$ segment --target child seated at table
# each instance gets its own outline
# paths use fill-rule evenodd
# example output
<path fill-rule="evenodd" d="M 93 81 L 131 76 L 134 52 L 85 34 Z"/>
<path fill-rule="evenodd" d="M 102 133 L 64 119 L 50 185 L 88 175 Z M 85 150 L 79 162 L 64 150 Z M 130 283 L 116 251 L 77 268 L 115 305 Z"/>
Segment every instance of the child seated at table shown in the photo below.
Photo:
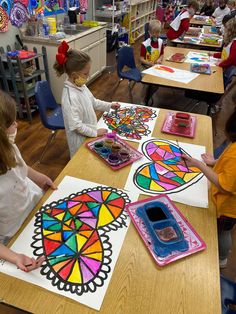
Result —
<path fill-rule="evenodd" d="M 199 7 L 199 5 L 197 1 L 193 0 L 194 1 L 189 1 L 187 9 L 183 9 L 170 25 L 170 27 L 167 33 L 167 37 L 169 40 L 173 40 L 180 37 L 183 37 L 186 31 L 187 32 L 189 28 L 189 26 L 190 20 L 197 11 Z"/>
<path fill-rule="evenodd" d="M 42 196 L 42 189 L 46 189 L 50 187 L 54 189 L 56 188 L 54 184 L 50 178 L 26 165 L 17 147 L 14 143 L 17 131 L 16 114 L 16 103 L 10 96 L 2 91 L 0 91 L 0 201 L 0 243 L 5 245 L 16 233 L 20 228 L 24 221 Z M 15 253 L 0 245 L 0 257 L 8 260 L 14 263 L 20 268 L 25 271 L 31 270 L 36 267 L 34 260 L 24 255 Z M 41 258 L 37 261 L 41 264 Z M 27 267 L 28 264 L 32 264 L 32 266 Z"/>
<path fill-rule="evenodd" d="M 228 84 L 233 73 L 233 71 L 236 75 L 236 19 L 234 18 L 228 21 L 225 26 L 224 35 L 223 37 L 224 41 L 224 46 L 222 52 L 218 52 L 216 53 L 210 52 L 209 55 L 214 57 L 216 58 L 220 58 L 223 59 L 216 64 L 224 69 L 224 77 L 225 87 Z"/>
<path fill-rule="evenodd" d="M 62 95 L 62 101 L 61 103 L 66 132 L 70 153 L 70 157 L 72 157 L 87 137 L 93 137 L 102 136 L 107 133 L 107 129 L 97 129 L 97 119 L 95 110 L 108 111 L 111 109 L 119 109 L 120 104 L 107 102 L 96 99 L 89 90 L 86 85 L 87 80 L 89 76 L 91 65 L 91 60 L 89 55 L 84 52 L 71 49 L 69 51 L 69 46 L 64 40 L 59 47 L 54 67 L 58 76 L 60 76 L 65 73 L 68 76 L 64 84 Z"/>
<path fill-rule="evenodd" d="M 225 25 L 227 21 L 228 21 L 232 18 L 236 16 L 236 1 L 234 0 L 229 0 L 227 6 L 228 4 L 229 10 L 230 8 L 230 13 L 224 16 L 222 22 L 223 25 Z"/>
<path fill-rule="evenodd" d="M 145 41 L 141 44 L 140 57 L 140 61 L 142 65 L 146 68 L 162 62 L 163 58 L 164 49 L 163 40 L 159 38 L 161 31 L 161 22 L 157 20 L 151 20 L 149 24 L 149 29 L 148 29 L 150 37 Z"/>
<path fill-rule="evenodd" d="M 236 112 L 235 110 L 226 123 L 225 132 L 227 137 L 231 143 L 223 152 L 217 161 L 209 154 L 203 154 L 202 157 L 203 162 L 185 155 L 182 156 L 186 161 L 189 166 L 193 166 L 199 168 L 205 175 L 212 184 L 211 191 L 213 201 L 216 206 L 218 219 L 217 221 L 218 227 L 219 255 L 221 268 L 227 266 L 227 258 L 229 250 L 232 246 L 231 231 L 236 222 Z"/>
<path fill-rule="evenodd" d="M 214 8 L 213 0 L 206 0 L 205 4 L 203 6 L 200 11 L 200 15 L 207 16 L 212 16 L 213 13 L 215 9 Z"/>
<path fill-rule="evenodd" d="M 212 16 L 215 21 L 216 27 L 219 27 L 219 29 L 222 25 L 222 21 L 225 15 L 229 14 L 230 12 L 230 10 L 228 6 L 227 5 L 227 0 L 220 0 L 219 2 L 219 6 L 217 7 L 212 15 Z"/>

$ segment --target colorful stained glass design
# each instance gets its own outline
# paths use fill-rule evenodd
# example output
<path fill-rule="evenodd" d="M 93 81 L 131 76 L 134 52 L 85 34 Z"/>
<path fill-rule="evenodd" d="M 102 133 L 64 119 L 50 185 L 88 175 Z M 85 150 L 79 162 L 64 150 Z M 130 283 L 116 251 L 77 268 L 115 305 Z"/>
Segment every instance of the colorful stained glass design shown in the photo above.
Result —
<path fill-rule="evenodd" d="M 40 210 L 36 215 L 34 242 L 30 245 L 34 248 L 34 254 L 38 256 L 42 255 L 42 250 L 46 259 L 45 263 L 40 272 L 50 280 L 52 284 L 61 290 L 69 291 L 78 295 L 88 292 L 95 292 L 98 286 L 102 286 L 110 271 L 110 265 L 112 258 L 112 247 L 109 241 L 108 232 L 117 230 L 122 227 L 126 226 L 127 215 L 124 211 L 126 204 L 130 202 L 128 195 L 121 191 L 113 188 L 105 187 L 96 187 L 96 188 L 84 190 L 76 194 L 72 194 L 67 198 L 47 205 Z"/>
<path fill-rule="evenodd" d="M 176 145 L 169 141 L 154 139 L 151 140 L 147 141 L 142 145 L 142 152 L 152 162 L 144 164 L 137 169 L 134 175 L 134 182 L 137 187 L 143 191 L 154 194 L 171 193 L 178 192 L 199 181 L 203 176 L 199 169 L 194 167 L 187 167 L 182 158 L 181 157 L 182 153 L 189 155 L 189 154 L 181 149 Z"/>
<path fill-rule="evenodd" d="M 118 132 L 116 133 L 128 139 L 135 139 L 140 140 L 144 136 L 148 136 L 151 132 L 147 122 L 157 117 L 155 111 L 149 108 L 141 107 L 122 107 L 120 109 L 106 113 L 103 116 L 104 121 L 107 125 L 110 130 Z"/>

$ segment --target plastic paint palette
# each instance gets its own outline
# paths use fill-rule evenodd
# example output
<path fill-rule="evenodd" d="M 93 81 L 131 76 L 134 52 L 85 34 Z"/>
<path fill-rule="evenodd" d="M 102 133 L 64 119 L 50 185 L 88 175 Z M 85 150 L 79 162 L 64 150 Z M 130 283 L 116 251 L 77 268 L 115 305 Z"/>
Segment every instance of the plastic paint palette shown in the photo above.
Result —
<path fill-rule="evenodd" d="M 100 158 L 108 165 L 114 170 L 117 170 L 126 166 L 143 157 L 143 154 L 131 146 L 120 138 L 114 133 L 109 133 L 102 137 L 98 138 L 86 144 L 88 148 Z"/>
<path fill-rule="evenodd" d="M 182 258 L 205 249 L 206 245 L 204 242 L 169 198 L 165 195 L 158 195 L 160 196 L 153 197 L 140 201 L 129 204 L 126 207 L 131 219 L 145 244 L 156 262 L 160 267 Z"/>
<path fill-rule="evenodd" d="M 170 55 L 166 60 L 171 62 L 175 62 L 180 63 L 184 62 L 185 58 L 185 54 L 181 53 L 177 53 Z"/>
<path fill-rule="evenodd" d="M 166 133 L 177 135 L 185 137 L 194 138 L 195 135 L 196 125 L 197 118 L 191 115 L 184 113 L 180 112 L 176 113 L 172 112 L 167 112 L 166 117 L 162 127 L 161 132 Z"/>
<path fill-rule="evenodd" d="M 190 70 L 195 73 L 204 74 L 210 75 L 211 73 L 211 68 L 209 64 L 202 64 L 194 63 L 190 65 Z"/>

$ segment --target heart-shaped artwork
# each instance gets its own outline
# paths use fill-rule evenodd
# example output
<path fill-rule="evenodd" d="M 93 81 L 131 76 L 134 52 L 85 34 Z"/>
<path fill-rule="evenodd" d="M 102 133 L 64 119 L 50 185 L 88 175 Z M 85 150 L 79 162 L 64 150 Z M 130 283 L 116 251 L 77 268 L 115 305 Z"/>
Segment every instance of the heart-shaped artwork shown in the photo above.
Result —
<path fill-rule="evenodd" d="M 178 192 L 186 188 L 200 180 L 204 176 L 199 169 L 195 167 L 187 167 L 187 166 L 181 157 L 182 153 L 189 155 L 188 153 L 171 142 L 163 140 L 157 140 L 153 139 L 144 143 L 142 147 L 142 151 L 147 158 L 152 161 L 141 166 L 137 169 L 134 175 L 134 182 L 137 187 L 143 191 L 154 194 L 161 194 L 165 193 L 169 194 Z"/>
<path fill-rule="evenodd" d="M 152 120 L 157 117 L 156 112 L 149 108 L 142 107 L 138 107 L 132 106 L 134 107 L 123 107 L 117 110 L 106 113 L 102 116 L 109 129 L 113 131 L 116 131 L 118 135 L 125 137 L 128 139 L 133 139 L 140 140 L 144 136 L 148 136 L 151 132 L 148 123 L 151 119 Z"/>
<path fill-rule="evenodd" d="M 130 202 L 128 195 L 122 191 L 113 188 L 105 187 L 96 187 L 96 188 L 84 190 L 79 193 L 70 195 L 68 198 L 47 205 L 40 210 L 36 215 L 34 242 L 32 244 L 35 256 L 45 255 L 46 260 L 41 270 L 41 274 L 46 275 L 47 279 L 51 280 L 53 286 L 57 286 L 58 289 L 67 291 L 81 295 L 86 292 L 95 292 L 98 286 L 102 286 L 108 275 L 111 269 L 109 265 L 112 260 L 112 249 L 107 232 L 126 226 L 127 215 L 124 211 L 126 204 Z"/>

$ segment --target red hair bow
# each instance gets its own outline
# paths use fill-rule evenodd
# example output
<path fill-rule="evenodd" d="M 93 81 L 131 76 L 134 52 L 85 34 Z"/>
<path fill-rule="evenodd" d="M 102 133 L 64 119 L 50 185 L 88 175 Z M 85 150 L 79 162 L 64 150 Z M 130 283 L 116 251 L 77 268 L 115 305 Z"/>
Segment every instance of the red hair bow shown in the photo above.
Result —
<path fill-rule="evenodd" d="M 63 41 L 58 48 L 58 53 L 56 54 L 56 58 L 57 62 L 61 65 L 64 65 L 65 64 L 67 60 L 67 56 L 66 54 L 69 48 L 69 44 L 68 46 L 67 42 Z"/>

